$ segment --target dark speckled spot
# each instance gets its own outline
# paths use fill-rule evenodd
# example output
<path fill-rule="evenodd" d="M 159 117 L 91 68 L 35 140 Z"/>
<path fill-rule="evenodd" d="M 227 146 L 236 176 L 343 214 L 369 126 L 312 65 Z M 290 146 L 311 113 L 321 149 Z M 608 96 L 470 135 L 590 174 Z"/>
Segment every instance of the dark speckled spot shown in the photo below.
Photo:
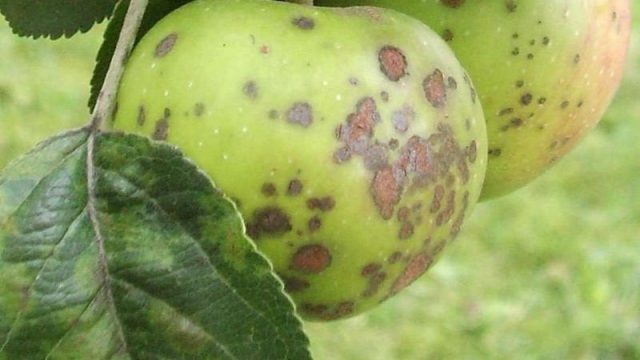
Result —
<path fill-rule="evenodd" d="M 311 210 L 319 210 L 325 212 L 332 210 L 335 206 L 335 200 L 331 197 L 324 197 L 322 198 L 311 198 L 307 200 L 307 207 Z"/>
<path fill-rule="evenodd" d="M 303 30 L 312 30 L 315 26 L 315 21 L 311 18 L 303 16 L 302 16 L 292 19 L 292 24 L 299 28 Z"/>
<path fill-rule="evenodd" d="M 285 290 L 287 293 L 291 293 L 303 291 L 308 288 L 309 288 L 310 284 L 308 281 L 295 277 L 281 277 L 285 285 Z"/>
<path fill-rule="evenodd" d="M 287 189 L 287 195 L 292 196 L 296 196 L 300 194 L 303 188 L 303 186 L 302 182 L 298 179 L 292 179 L 289 183 Z"/>
<path fill-rule="evenodd" d="M 145 125 L 146 121 L 146 112 L 145 107 L 141 105 L 140 107 L 139 105 L 138 111 L 137 120 L 136 118 L 137 125 L 141 127 Z"/>
<path fill-rule="evenodd" d="M 176 33 L 172 33 L 167 36 L 162 40 L 158 44 L 155 49 L 154 53 L 155 57 L 163 57 L 167 55 L 173 48 L 178 38 L 178 36 Z"/>
<path fill-rule="evenodd" d="M 378 144 L 371 146 L 365 151 L 364 157 L 364 162 L 366 167 L 370 170 L 375 172 L 388 164 L 388 151 L 386 146 Z"/>
<path fill-rule="evenodd" d="M 280 235 L 292 230 L 292 226 L 289 217 L 283 210 L 278 207 L 272 206 L 268 206 L 263 208 L 258 209 L 255 211 L 251 220 L 247 225 L 247 234 L 254 240 L 259 239 L 263 234 L 270 235 Z"/>
<path fill-rule="evenodd" d="M 249 81 L 244 84 L 242 91 L 243 90 L 244 95 L 253 100 L 255 100 L 258 96 L 258 89 L 257 85 L 255 81 Z"/>
<path fill-rule="evenodd" d="M 416 115 L 412 107 L 406 106 L 401 109 L 394 111 L 392 115 L 392 122 L 394 127 L 398 132 L 403 133 L 409 129 L 410 125 L 415 119 Z"/>
<path fill-rule="evenodd" d="M 277 195 L 277 190 L 274 184 L 272 183 L 265 183 L 262 185 L 261 192 L 262 194 L 267 197 L 272 197 Z"/>
<path fill-rule="evenodd" d="M 521 104 L 526 106 L 530 104 L 533 98 L 532 94 L 528 93 L 526 93 L 522 95 L 520 99 Z"/>
<path fill-rule="evenodd" d="M 169 121 L 171 114 L 171 110 L 165 107 L 163 118 L 157 121 L 155 125 L 154 131 L 152 135 L 152 139 L 162 141 L 166 140 L 168 138 L 169 130 Z"/>
<path fill-rule="evenodd" d="M 194 105 L 194 115 L 197 117 L 199 117 L 203 115 L 205 111 L 205 106 L 203 103 L 199 102 Z"/>
<path fill-rule="evenodd" d="M 315 216 L 308 220 L 308 231 L 312 233 L 318 230 L 322 226 L 322 222 L 320 218 L 321 217 Z"/>
<path fill-rule="evenodd" d="M 290 123 L 299 125 L 303 127 L 308 127 L 312 124 L 313 120 L 313 113 L 311 105 L 305 102 L 297 102 L 287 111 L 286 116 L 288 122 Z"/>

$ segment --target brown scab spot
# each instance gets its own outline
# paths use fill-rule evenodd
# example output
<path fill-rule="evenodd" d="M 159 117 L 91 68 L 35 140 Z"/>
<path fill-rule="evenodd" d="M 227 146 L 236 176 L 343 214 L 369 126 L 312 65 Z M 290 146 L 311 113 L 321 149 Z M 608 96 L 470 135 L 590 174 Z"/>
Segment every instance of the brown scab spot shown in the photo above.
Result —
<path fill-rule="evenodd" d="M 569 101 L 566 100 L 561 103 L 561 108 L 564 109 L 568 107 L 569 105 Z"/>
<path fill-rule="evenodd" d="M 574 58 L 573 60 L 574 64 L 578 64 L 580 62 L 581 58 L 580 54 L 575 54 Z"/>
<path fill-rule="evenodd" d="M 264 196 L 268 197 L 272 197 L 277 195 L 277 191 L 276 186 L 272 183 L 264 183 L 261 188 L 261 192 Z"/>
<path fill-rule="evenodd" d="M 314 232 L 318 230 L 322 226 L 322 222 L 320 218 L 321 217 L 315 216 L 308 220 L 308 226 L 309 232 L 313 233 Z"/>
<path fill-rule="evenodd" d="M 332 320 L 342 318 L 347 316 L 353 313 L 355 309 L 355 305 L 354 303 L 350 301 L 345 301 L 347 302 L 342 302 L 329 314 L 324 316 L 325 321 L 326 320 Z"/>
<path fill-rule="evenodd" d="M 436 220 L 436 224 L 437 226 L 441 226 L 448 222 L 451 218 L 454 213 L 455 209 L 455 191 L 451 191 L 448 196 L 447 199 L 447 205 L 445 209 L 440 213 L 439 213 L 437 218 Z"/>
<path fill-rule="evenodd" d="M 488 150 L 488 155 L 493 157 L 497 157 L 501 156 L 502 152 L 502 149 L 500 148 L 492 148 Z"/>
<path fill-rule="evenodd" d="M 279 114 L 277 110 L 273 109 L 268 112 L 268 117 L 273 120 L 275 120 L 279 118 Z"/>
<path fill-rule="evenodd" d="M 406 222 L 404 223 L 403 223 L 399 231 L 398 236 L 399 239 L 404 240 L 409 238 L 413 235 L 414 231 L 414 226 L 412 223 Z"/>
<path fill-rule="evenodd" d="M 318 317 L 320 317 L 330 309 L 327 305 L 321 304 L 302 303 L 300 307 L 302 311 L 304 313 Z"/>
<path fill-rule="evenodd" d="M 440 0 L 441 4 L 451 8 L 457 8 L 463 5 L 465 1 L 466 0 Z"/>
<path fill-rule="evenodd" d="M 450 75 L 447 79 L 448 85 L 450 89 L 455 90 L 457 89 L 457 81 L 451 76 Z"/>
<path fill-rule="evenodd" d="M 511 13 L 515 12 L 517 10 L 517 6 L 518 6 L 515 0 L 506 0 L 505 2 L 505 6 L 508 12 Z"/>
<path fill-rule="evenodd" d="M 445 194 L 445 190 L 444 186 L 440 185 L 437 185 L 434 191 L 433 199 L 432 200 L 430 209 L 431 213 L 436 213 L 440 210 L 442 202 L 444 198 Z"/>
<path fill-rule="evenodd" d="M 394 127 L 397 131 L 401 133 L 405 133 L 409 129 L 410 125 L 415 119 L 416 114 L 414 110 L 409 106 L 404 106 L 402 109 L 394 111 L 392 114 L 392 122 Z"/>
<path fill-rule="evenodd" d="M 367 277 L 379 272 L 382 268 L 382 265 L 378 263 L 369 263 L 363 267 L 361 271 L 361 275 Z"/>
<path fill-rule="evenodd" d="M 320 273 L 330 266 L 332 258 L 328 249 L 322 245 L 316 244 L 309 244 L 311 245 L 306 245 L 298 249 L 291 259 L 290 267 L 295 270 L 306 273 Z"/>
<path fill-rule="evenodd" d="M 392 81 L 397 81 L 406 75 L 407 65 L 407 60 L 401 50 L 396 47 L 389 45 L 383 47 L 379 50 L 378 57 L 381 71 L 385 74 L 388 79 Z"/>
<path fill-rule="evenodd" d="M 405 222 L 409 221 L 410 211 L 410 210 L 408 207 L 404 206 L 398 210 L 397 217 L 398 221 L 403 222 Z"/>
<path fill-rule="evenodd" d="M 247 233 L 252 239 L 257 240 L 264 234 L 271 236 L 280 235 L 292 230 L 292 227 L 289 216 L 283 210 L 278 207 L 269 206 L 255 210 L 252 219 L 247 225 Z"/>
<path fill-rule="evenodd" d="M 516 87 L 518 88 L 522 88 L 524 85 L 524 81 L 522 80 L 517 80 L 515 84 Z"/>
<path fill-rule="evenodd" d="M 528 93 L 526 93 L 522 95 L 520 99 L 521 104 L 525 106 L 529 105 L 532 101 L 533 97 L 532 94 Z"/>
<path fill-rule="evenodd" d="M 292 19 L 292 24 L 297 27 L 303 30 L 312 30 L 315 26 L 315 21 L 311 18 L 303 16 L 301 16 Z"/>
<path fill-rule="evenodd" d="M 254 100 L 258 97 L 258 89 L 257 85 L 255 81 L 249 81 L 244 84 L 244 85 L 242 90 L 245 95 L 246 96 L 251 99 Z"/>
<path fill-rule="evenodd" d="M 389 100 L 389 96 L 388 92 L 384 91 L 383 90 L 380 94 L 381 100 L 384 102 L 388 102 Z"/>
<path fill-rule="evenodd" d="M 545 104 L 547 99 L 544 97 L 540 97 L 538 100 L 538 104 L 541 105 Z"/>
<path fill-rule="evenodd" d="M 414 185 L 427 185 L 432 179 L 434 175 L 433 172 L 434 163 L 433 154 L 433 150 L 428 141 L 417 136 L 412 136 L 408 141 L 401 151 L 401 155 L 396 165 L 396 172 L 403 174 L 413 174 Z"/>
<path fill-rule="evenodd" d="M 297 102 L 287 111 L 286 116 L 288 122 L 290 123 L 299 125 L 303 127 L 308 127 L 312 124 L 313 120 L 313 114 L 311 105 L 305 102 Z"/>
<path fill-rule="evenodd" d="M 328 305 L 324 304 L 302 303 L 300 306 L 300 310 L 304 313 L 312 317 L 323 320 L 334 320 L 342 318 L 350 315 L 354 312 L 355 308 L 354 302 L 350 301 L 346 301 L 338 304 L 332 307 Z"/>
<path fill-rule="evenodd" d="M 388 275 L 384 272 L 377 272 L 371 275 L 368 282 L 366 289 L 362 293 L 362 297 L 370 297 L 376 294 L 379 289 L 381 284 L 382 284 Z"/>
<path fill-rule="evenodd" d="M 397 178 L 392 167 L 388 165 L 387 166 L 377 171 L 370 187 L 370 191 L 373 197 L 373 199 L 382 217 L 387 220 L 391 218 L 393 214 L 395 206 L 400 200 L 400 196 L 402 188 L 400 181 Z"/>
<path fill-rule="evenodd" d="M 546 46 L 550 44 L 550 38 L 548 36 L 544 36 L 542 40 L 542 44 Z"/>
<path fill-rule="evenodd" d="M 399 140 L 394 138 L 393 138 L 389 141 L 388 145 L 391 150 L 395 150 L 399 148 Z"/>
<path fill-rule="evenodd" d="M 281 277 L 285 285 L 285 290 L 287 293 L 291 293 L 300 292 L 305 290 L 310 287 L 310 283 L 306 280 L 295 277 Z"/>
<path fill-rule="evenodd" d="M 171 33 L 161 40 L 156 47 L 154 53 L 155 57 L 163 57 L 167 55 L 173 48 L 179 36 L 175 33 Z"/>
<path fill-rule="evenodd" d="M 514 112 L 514 109 L 510 107 L 509 108 L 505 108 L 501 110 L 500 111 L 498 114 L 500 116 L 504 116 L 510 114 Z"/>
<path fill-rule="evenodd" d="M 429 75 L 424 79 L 423 84 L 422 83 L 425 96 L 429 103 L 436 108 L 441 108 L 445 106 L 447 98 L 445 83 L 443 73 L 439 69 L 435 69 L 432 74 Z"/>
<path fill-rule="evenodd" d="M 412 258 L 405 268 L 402 273 L 394 282 L 392 286 L 390 291 L 391 295 L 395 294 L 409 285 L 414 281 L 421 275 L 432 265 L 433 259 L 426 253 L 420 253 Z"/>
<path fill-rule="evenodd" d="M 476 161 L 477 157 L 477 144 L 475 140 L 473 140 L 468 147 L 466 151 L 469 162 L 473 164 Z"/>
<path fill-rule="evenodd" d="M 300 194 L 303 188 L 303 184 L 302 183 L 299 179 L 295 178 L 290 181 L 287 188 L 287 195 L 292 196 L 296 196 Z"/>
<path fill-rule="evenodd" d="M 350 77 L 348 80 L 349 84 L 353 86 L 357 86 L 359 85 L 359 81 L 358 78 L 354 77 Z"/>
<path fill-rule="evenodd" d="M 138 109 L 138 113 L 136 121 L 137 121 L 137 125 L 141 127 L 146 123 L 146 111 L 144 106 L 140 105 Z"/>
<path fill-rule="evenodd" d="M 168 119 L 163 118 L 157 121 L 155 127 L 154 131 L 152 135 L 152 139 L 155 140 L 163 141 L 167 139 L 169 126 Z"/>
<path fill-rule="evenodd" d="M 342 124 L 337 127 L 336 132 L 337 138 L 345 144 L 350 153 L 360 154 L 364 154 L 367 149 L 370 145 L 371 139 L 373 136 L 375 125 L 381 121 L 375 101 L 369 97 L 360 99 L 356 106 L 356 112 L 352 113 L 347 116 L 346 124 Z"/>
<path fill-rule="evenodd" d="M 463 221 L 464 221 L 465 213 L 463 210 L 456 218 L 454 221 L 450 230 L 450 234 L 454 239 L 458 235 L 461 229 Z"/>
<path fill-rule="evenodd" d="M 335 206 L 335 200 L 331 197 L 325 197 L 321 198 L 312 198 L 308 199 L 306 203 L 308 208 L 311 210 L 315 210 L 317 209 L 323 212 L 326 212 L 332 210 Z"/>

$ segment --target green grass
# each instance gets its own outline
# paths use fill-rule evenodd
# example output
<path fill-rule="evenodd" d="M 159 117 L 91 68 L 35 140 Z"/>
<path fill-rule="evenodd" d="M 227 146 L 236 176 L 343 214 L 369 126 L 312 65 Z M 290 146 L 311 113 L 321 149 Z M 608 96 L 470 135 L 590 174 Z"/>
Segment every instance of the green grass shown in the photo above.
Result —
<path fill-rule="evenodd" d="M 633 45 L 623 85 L 600 126 L 583 141 L 577 149 L 536 182 L 513 195 L 477 206 L 459 238 L 431 271 L 402 293 L 368 314 L 335 323 L 306 323 L 316 359 L 342 360 L 448 359 L 640 359 L 640 142 L 638 138 L 640 131 L 640 26 L 635 26 Z M 0 166 L 50 134 L 83 124 L 87 117 L 88 82 L 101 31 L 63 41 L 29 40 L 13 37 L 4 22 L 0 24 Z"/>

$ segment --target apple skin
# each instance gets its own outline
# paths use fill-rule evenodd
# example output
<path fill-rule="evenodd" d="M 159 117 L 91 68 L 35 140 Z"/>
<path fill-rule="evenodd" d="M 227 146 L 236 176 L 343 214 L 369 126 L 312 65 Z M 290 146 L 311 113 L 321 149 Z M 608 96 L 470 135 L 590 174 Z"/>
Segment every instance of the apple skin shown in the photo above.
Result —
<path fill-rule="evenodd" d="M 398 10 L 419 19 L 436 31 L 448 42 L 476 85 L 485 114 L 489 139 L 489 159 L 485 183 L 481 198 L 488 199 L 509 193 L 531 182 L 571 150 L 602 117 L 620 83 L 629 42 L 630 26 L 629 0 L 518 0 L 496 1 L 433 0 L 427 1 L 403 0 L 317 0 L 316 5 L 344 6 L 363 5 L 376 6 Z"/>
<path fill-rule="evenodd" d="M 479 197 L 486 168 L 487 141 L 483 113 L 470 80 L 445 43 L 419 21 L 394 11 L 370 8 L 322 9 L 279 2 L 252 0 L 210 0 L 193 2 L 164 17 L 138 44 L 127 65 L 118 96 L 118 108 L 112 128 L 142 134 L 180 146 L 237 205 L 244 218 L 248 234 L 271 261 L 304 319 L 331 320 L 358 314 L 378 304 L 407 286 L 433 264 L 441 250 L 458 235 L 463 220 Z"/>

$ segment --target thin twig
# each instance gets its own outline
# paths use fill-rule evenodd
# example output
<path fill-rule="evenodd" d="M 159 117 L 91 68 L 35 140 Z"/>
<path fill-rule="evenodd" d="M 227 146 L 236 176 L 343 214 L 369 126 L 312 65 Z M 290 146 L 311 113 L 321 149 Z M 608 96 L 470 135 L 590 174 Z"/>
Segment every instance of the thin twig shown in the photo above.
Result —
<path fill-rule="evenodd" d="M 91 131 L 100 129 L 103 123 L 109 120 L 113 113 L 117 91 L 124 69 L 126 61 L 133 47 L 138 30 L 149 0 L 132 0 L 127 11 L 117 44 L 101 89 L 91 117 Z"/>
<path fill-rule="evenodd" d="M 111 280 L 108 267 L 104 239 L 100 228 L 100 224 L 97 213 L 95 158 L 96 138 L 104 122 L 110 120 L 114 109 L 117 89 L 124 70 L 124 66 L 132 48 L 146 8 L 149 0 L 131 0 L 110 65 L 91 117 L 89 128 L 90 133 L 87 143 L 87 159 L 86 163 L 88 196 L 87 205 L 87 211 L 95 233 L 95 239 L 98 255 L 99 276 L 103 281 L 103 288 L 110 310 L 115 318 L 118 325 L 120 342 L 122 351 L 127 351 L 127 343 L 115 308 L 115 304 L 111 287 Z"/>

